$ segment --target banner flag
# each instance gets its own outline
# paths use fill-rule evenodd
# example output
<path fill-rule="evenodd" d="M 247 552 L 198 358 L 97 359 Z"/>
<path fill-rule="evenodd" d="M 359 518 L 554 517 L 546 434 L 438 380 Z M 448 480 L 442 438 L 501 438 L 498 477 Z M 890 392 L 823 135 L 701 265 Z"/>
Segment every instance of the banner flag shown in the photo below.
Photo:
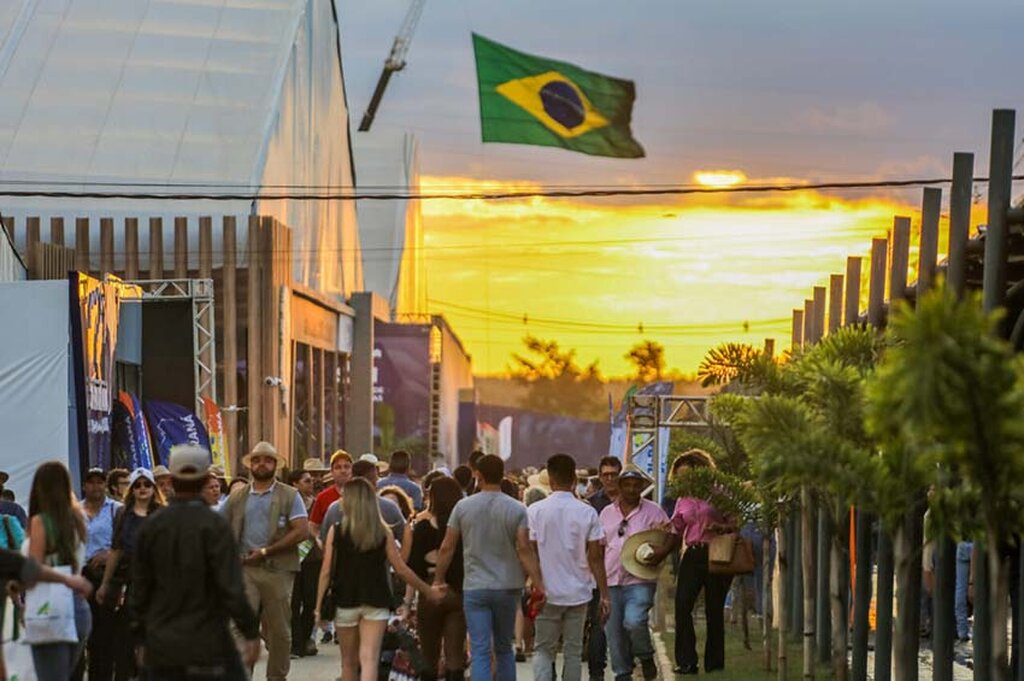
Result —
<path fill-rule="evenodd" d="M 174 403 L 154 400 L 145 400 L 145 412 L 156 443 L 159 464 L 167 466 L 171 446 L 183 444 L 192 444 L 201 446 L 209 451 L 210 443 L 206 428 L 198 417 L 186 408 Z"/>
<path fill-rule="evenodd" d="M 473 33 L 473 42 L 478 80 L 482 141 L 554 146 L 592 155 L 623 158 L 639 158 L 646 154 L 633 135 L 630 128 L 635 92 L 635 83 L 586 70 L 574 65 L 517 51 Z"/>
<path fill-rule="evenodd" d="M 217 404 L 207 397 L 202 396 L 210 444 L 210 448 L 213 464 L 222 467 L 226 475 L 230 477 L 232 473 L 230 464 L 231 460 L 228 449 L 221 410 Z"/>
<path fill-rule="evenodd" d="M 114 406 L 115 410 L 115 432 L 121 435 L 115 438 L 125 449 L 127 456 L 124 465 L 130 470 L 140 468 L 152 469 L 154 465 L 154 460 L 148 425 L 143 414 L 141 403 L 135 395 L 124 391 L 119 391 L 118 400 Z M 117 419 L 122 418 L 124 426 L 119 426 Z"/>

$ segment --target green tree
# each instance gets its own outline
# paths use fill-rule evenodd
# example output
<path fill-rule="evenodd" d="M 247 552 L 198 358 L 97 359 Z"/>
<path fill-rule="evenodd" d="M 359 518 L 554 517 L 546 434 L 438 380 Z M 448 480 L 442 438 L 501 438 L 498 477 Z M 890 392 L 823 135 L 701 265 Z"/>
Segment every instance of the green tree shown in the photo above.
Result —
<path fill-rule="evenodd" d="M 777 390 L 754 399 L 737 395 L 723 395 L 715 399 L 714 412 L 729 421 L 750 457 L 754 476 L 769 498 L 801 502 L 805 584 L 804 596 L 805 632 L 813 629 L 814 579 L 811 562 L 813 506 L 825 508 L 834 531 L 830 548 L 832 643 L 832 660 L 834 679 L 847 678 L 846 618 L 839 587 L 841 570 L 848 556 L 847 511 L 852 504 L 860 502 L 865 480 L 874 478 L 873 446 L 864 426 L 864 377 L 872 372 L 878 348 L 875 334 L 871 330 L 848 327 L 836 332 L 783 366 L 773 383 Z M 805 636 L 804 663 L 805 675 L 814 673 L 812 640 Z"/>
<path fill-rule="evenodd" d="M 562 350 L 557 341 L 542 339 L 529 335 L 522 339 L 528 353 L 524 355 L 513 353 L 513 365 L 510 369 L 511 377 L 530 388 L 524 406 L 535 411 L 597 420 L 606 416 L 607 407 L 604 401 L 604 383 L 596 361 L 584 367 L 577 362 L 575 349 Z"/>
<path fill-rule="evenodd" d="M 782 391 L 780 365 L 776 360 L 762 351 L 748 344 L 732 343 L 723 343 L 709 350 L 702 360 L 697 372 L 697 377 L 703 387 L 718 386 L 728 386 L 729 391 L 750 394 L 758 394 L 764 392 L 777 392 Z"/>
<path fill-rule="evenodd" d="M 958 300 L 951 292 L 939 288 L 923 297 L 915 311 L 901 304 L 891 317 L 888 332 L 892 344 L 870 389 L 870 421 L 872 430 L 882 435 L 887 443 L 898 442 L 900 448 L 892 458 L 923 480 L 938 467 L 957 472 L 959 485 L 938 487 L 929 502 L 935 524 L 955 535 L 974 528 L 983 536 L 992 586 L 991 626 L 993 675 L 1000 681 L 1009 679 L 1007 632 L 1009 569 L 1001 554 L 1001 546 L 1011 542 L 1013 534 L 1024 530 L 1024 420 L 1024 361 L 995 332 L 998 316 L 985 314 L 977 295 Z"/>
<path fill-rule="evenodd" d="M 662 380 L 665 370 L 665 349 L 663 345 L 655 341 L 645 340 L 634 345 L 624 356 L 635 368 L 636 380 L 642 383 L 649 383 Z"/>

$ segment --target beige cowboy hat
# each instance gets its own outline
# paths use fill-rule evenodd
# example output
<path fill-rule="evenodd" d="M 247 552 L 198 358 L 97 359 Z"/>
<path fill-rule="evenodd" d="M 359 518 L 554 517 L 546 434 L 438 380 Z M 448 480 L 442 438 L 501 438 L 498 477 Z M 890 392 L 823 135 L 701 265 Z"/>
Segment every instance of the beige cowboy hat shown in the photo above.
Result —
<path fill-rule="evenodd" d="M 550 485 L 550 481 L 549 474 L 546 468 L 538 473 L 528 476 L 527 481 L 529 488 L 538 488 L 545 492 L 546 495 L 550 495 L 552 491 Z"/>
<path fill-rule="evenodd" d="M 251 468 L 251 459 L 255 456 L 271 456 L 275 458 L 279 468 L 287 466 L 288 462 L 283 456 L 279 454 L 275 447 L 271 444 L 262 440 L 254 446 L 251 452 L 242 457 L 242 464 L 247 468 Z"/>
<path fill-rule="evenodd" d="M 308 458 L 303 461 L 302 468 L 303 472 L 309 472 L 312 474 L 329 472 L 330 468 L 325 465 L 321 459 L 313 457 L 314 458 Z"/>
<path fill-rule="evenodd" d="M 646 562 L 655 549 L 670 541 L 671 537 L 670 533 L 662 529 L 650 529 L 629 536 L 624 543 L 621 553 L 621 562 L 626 571 L 637 578 L 645 580 L 656 580 L 666 561 L 656 564 L 650 564 Z"/>

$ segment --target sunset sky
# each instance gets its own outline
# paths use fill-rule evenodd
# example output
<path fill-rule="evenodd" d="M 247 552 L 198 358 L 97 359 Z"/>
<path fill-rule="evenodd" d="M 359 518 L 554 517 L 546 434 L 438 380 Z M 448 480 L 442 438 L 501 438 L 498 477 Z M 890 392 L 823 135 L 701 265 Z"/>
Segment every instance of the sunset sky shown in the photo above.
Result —
<path fill-rule="evenodd" d="M 1020 0 L 812 2 L 646 0 L 638 3 L 517 0 L 430 0 L 412 44 L 407 68 L 392 79 L 374 128 L 413 131 L 419 136 L 424 189 L 693 184 L 701 171 L 737 171 L 749 182 L 851 180 L 949 176 L 953 151 L 975 151 L 977 175 L 986 175 L 991 108 L 1008 107 L 1024 112 L 1019 26 L 1024 25 L 1024 4 Z M 664 343 L 670 367 L 692 372 L 708 347 L 727 339 L 760 344 L 767 336 L 788 347 L 791 311 L 833 272 L 842 272 L 846 256 L 866 253 L 872 236 L 884 236 L 895 212 L 916 217 L 921 191 L 884 193 L 862 191 L 649 199 L 532 199 L 500 202 L 440 201 L 423 203 L 430 310 L 445 313 L 473 356 L 477 373 L 502 372 L 525 332 L 557 340 L 612 376 L 627 371 L 623 353 L 645 337 Z M 480 143 L 471 30 L 513 47 L 637 82 L 633 130 L 648 152 L 643 160 L 603 159 L 547 148 Z M 407 6 L 407 0 L 360 0 L 340 4 L 347 93 L 354 131 Z M 983 222 L 983 195 L 973 217 Z"/>

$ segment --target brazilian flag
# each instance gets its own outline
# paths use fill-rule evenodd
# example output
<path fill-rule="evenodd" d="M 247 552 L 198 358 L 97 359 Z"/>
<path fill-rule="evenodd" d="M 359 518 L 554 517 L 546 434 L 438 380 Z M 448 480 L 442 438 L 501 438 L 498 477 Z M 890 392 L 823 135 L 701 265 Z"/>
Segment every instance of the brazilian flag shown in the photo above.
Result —
<path fill-rule="evenodd" d="M 570 64 L 520 52 L 473 33 L 473 40 L 478 80 L 482 135 L 482 141 L 554 146 L 593 155 L 626 158 L 644 157 L 644 150 L 631 134 L 630 124 L 635 92 L 633 82 L 591 72 Z"/>

